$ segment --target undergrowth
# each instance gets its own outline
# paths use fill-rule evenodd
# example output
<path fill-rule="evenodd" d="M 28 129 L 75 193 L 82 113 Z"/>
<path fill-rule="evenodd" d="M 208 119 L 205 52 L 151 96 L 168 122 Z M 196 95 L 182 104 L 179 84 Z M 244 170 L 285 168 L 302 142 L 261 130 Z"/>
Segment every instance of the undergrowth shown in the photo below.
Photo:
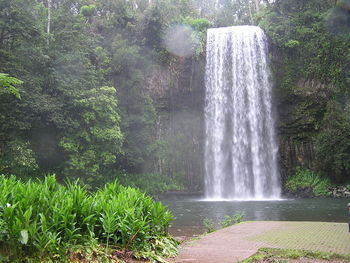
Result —
<path fill-rule="evenodd" d="M 169 191 L 175 191 L 184 190 L 184 186 L 179 181 L 174 179 L 167 176 L 162 175 L 153 173 L 146 173 L 142 174 L 121 174 L 117 176 L 121 184 L 128 186 L 134 187 L 139 189 L 150 194 L 157 194 Z"/>
<path fill-rule="evenodd" d="M 311 189 L 313 195 L 318 197 L 321 196 L 331 196 L 330 188 L 332 185 L 329 179 L 322 177 L 316 173 L 310 170 L 301 167 L 297 167 L 295 175 L 288 178 L 285 186 L 287 190 L 294 192 L 306 189 Z"/>
<path fill-rule="evenodd" d="M 116 251 L 134 251 L 136 256 L 148 259 L 161 261 L 162 256 L 174 256 L 177 251 L 177 242 L 167 235 L 167 229 L 173 217 L 165 207 L 137 189 L 122 186 L 117 181 L 107 184 L 96 192 L 90 193 L 76 181 L 68 183 L 64 186 L 57 183 L 55 176 L 48 176 L 42 181 L 36 180 L 20 181 L 15 177 L 0 176 L 0 262 L 23 262 L 24 257 L 29 263 L 44 259 L 55 261 L 58 257 L 61 262 L 68 261 L 71 252 L 80 247 L 94 248 L 107 254 Z"/>
<path fill-rule="evenodd" d="M 244 218 L 244 212 L 237 212 L 237 213 L 231 216 L 227 215 L 225 215 L 224 219 L 220 222 L 221 228 L 223 228 L 231 226 L 235 224 L 238 224 L 242 222 Z M 214 223 L 211 219 L 205 218 L 203 221 L 203 226 L 207 234 L 215 231 L 217 230 L 214 224 Z"/>

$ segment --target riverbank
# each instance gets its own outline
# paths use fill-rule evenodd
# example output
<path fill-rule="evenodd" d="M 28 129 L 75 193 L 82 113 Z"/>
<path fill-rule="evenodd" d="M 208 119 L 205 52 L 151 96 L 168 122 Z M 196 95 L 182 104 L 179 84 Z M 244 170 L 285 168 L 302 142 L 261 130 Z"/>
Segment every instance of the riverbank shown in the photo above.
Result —
<path fill-rule="evenodd" d="M 240 212 L 244 213 L 244 221 L 313 221 L 347 223 L 347 212 L 346 207 L 350 200 L 349 198 L 342 199 L 324 198 L 296 199 L 284 199 L 276 201 L 267 200 L 265 201 L 206 201 L 202 199 L 182 197 L 177 196 L 171 199 L 161 199 L 162 203 L 167 206 L 175 218 L 170 227 L 171 234 L 175 236 L 185 236 L 190 237 L 204 233 L 205 229 L 202 222 L 206 219 L 211 220 L 216 228 L 220 228 L 220 223 L 224 220 L 226 215 L 231 216 Z"/>
<path fill-rule="evenodd" d="M 297 189 L 293 191 L 286 189 L 283 190 L 283 195 L 287 198 L 318 198 L 322 197 L 333 198 L 339 199 L 337 198 L 350 198 L 350 191 L 347 186 L 344 186 L 341 185 L 337 186 L 329 187 L 326 192 L 325 196 L 315 196 L 313 192 L 313 188 L 311 187 L 305 187 Z"/>
<path fill-rule="evenodd" d="M 303 222 L 257 221 L 255 222 L 247 222 L 222 229 L 204 236 L 196 240 L 184 243 L 181 247 L 179 256 L 170 261 L 176 263 L 218 263 L 229 263 L 241 261 L 255 254 L 261 248 L 274 248 L 297 249 L 317 251 L 350 255 L 350 237 L 346 223 L 316 222 Z"/>

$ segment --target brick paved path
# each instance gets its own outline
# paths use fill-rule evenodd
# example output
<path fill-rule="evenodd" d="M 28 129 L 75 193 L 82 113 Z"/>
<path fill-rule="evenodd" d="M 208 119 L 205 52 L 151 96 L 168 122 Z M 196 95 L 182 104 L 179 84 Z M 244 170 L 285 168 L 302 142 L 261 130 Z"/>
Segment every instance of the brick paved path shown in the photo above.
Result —
<path fill-rule="evenodd" d="M 260 248 L 264 247 L 287 248 L 294 249 L 315 250 L 345 254 L 350 254 L 350 235 L 348 232 L 347 224 L 341 223 L 301 222 L 288 222 L 259 221 L 255 222 L 248 222 L 223 229 L 207 235 L 196 241 L 185 243 L 180 250 L 179 256 L 170 261 L 176 263 L 231 263 L 240 261 L 251 256 Z"/>

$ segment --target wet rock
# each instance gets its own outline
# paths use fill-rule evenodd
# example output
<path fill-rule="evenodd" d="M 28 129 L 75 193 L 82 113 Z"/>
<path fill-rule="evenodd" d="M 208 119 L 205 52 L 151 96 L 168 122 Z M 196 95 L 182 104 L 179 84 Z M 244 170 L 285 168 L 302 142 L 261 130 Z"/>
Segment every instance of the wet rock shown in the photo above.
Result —
<path fill-rule="evenodd" d="M 295 191 L 293 191 L 285 189 L 282 195 L 288 198 L 309 198 L 316 197 L 314 196 L 312 187 L 304 187 L 306 188 L 298 189 Z M 344 186 L 336 186 L 330 188 L 327 196 L 329 197 L 338 198 L 346 198 L 350 197 L 350 191 Z"/>
<path fill-rule="evenodd" d="M 283 196 L 287 197 L 288 198 L 310 198 L 314 197 L 313 190 L 311 187 L 307 187 L 299 189 L 298 189 L 294 191 L 289 190 L 285 189 L 284 193 L 283 191 Z"/>
<path fill-rule="evenodd" d="M 332 195 L 335 198 L 339 198 L 350 197 L 350 193 L 345 186 L 336 186 L 331 189 Z"/>

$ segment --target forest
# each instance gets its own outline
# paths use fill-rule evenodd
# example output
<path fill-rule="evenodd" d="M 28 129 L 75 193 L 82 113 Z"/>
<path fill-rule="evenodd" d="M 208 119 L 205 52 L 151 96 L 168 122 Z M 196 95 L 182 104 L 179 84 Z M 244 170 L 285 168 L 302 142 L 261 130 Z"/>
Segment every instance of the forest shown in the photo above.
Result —
<path fill-rule="evenodd" d="M 98 227 L 95 232 L 109 246 L 112 230 L 108 231 L 108 214 L 98 217 L 103 205 L 102 198 L 124 198 L 129 186 L 138 187 L 151 194 L 170 191 L 203 192 L 203 122 L 206 40 L 207 28 L 240 25 L 258 25 L 265 31 L 269 42 L 269 58 L 271 63 L 279 150 L 279 165 L 282 181 L 288 191 L 314 184 L 321 188 L 314 189 L 314 195 L 327 196 L 331 185 L 343 185 L 350 190 L 350 0 L 219 0 L 215 1 L 195 0 L 0 0 L 0 165 L 1 183 L 10 187 L 0 186 L 1 191 L 11 196 L 11 191 L 23 192 L 28 186 L 47 193 L 47 198 L 35 196 L 45 206 L 56 198 L 54 194 L 39 189 L 35 177 L 45 181 L 47 189 L 55 189 L 59 196 L 69 195 L 73 204 L 79 196 L 87 202 L 96 202 L 95 211 L 88 211 L 89 204 L 66 215 L 85 217 Z M 70 226 L 71 231 L 59 240 L 51 236 L 52 241 L 35 242 L 26 250 L 31 252 L 46 246 L 52 254 L 58 253 L 53 243 L 89 240 L 94 230 L 78 226 L 85 231 L 78 239 L 73 238 L 74 227 Z M 164 208 L 147 199 L 141 192 L 132 192 L 133 196 L 142 196 L 143 207 L 149 206 L 165 220 L 159 226 L 152 221 L 152 238 L 162 236 L 170 221 Z M 143 246 L 141 232 L 136 228 L 114 241 L 125 248 L 138 249 Z M 8 238 L 18 243 L 17 236 L 21 236 L 20 241 L 25 247 L 29 234 L 14 222 Z M 21 212 L 24 218 L 36 213 L 42 226 L 45 212 L 52 216 L 54 211 L 31 210 Z M 0 213 L 10 215 L 7 199 L 2 196 Z M 120 196 L 111 197 L 108 189 L 114 187 Z M 52 222 L 52 227 L 57 226 L 57 237 L 65 227 Z M 156 254 L 148 254 L 153 248 L 147 248 L 148 257 L 158 261 Z M 145 210 L 139 211 L 129 212 L 139 215 Z M 15 186 L 17 178 L 23 185 Z M 58 185 L 69 180 L 68 186 Z M 142 223 L 151 219 L 145 216 Z M 5 239 L 0 232 L 0 242 Z M 90 191 L 99 188 L 97 192 Z"/>
<path fill-rule="evenodd" d="M 195 1 L 54 1 L 5 1 L 1 2 L 0 66 L 1 78 L 1 131 L 0 172 L 24 177 L 56 174 L 57 178 L 78 178 L 90 185 L 98 185 L 117 177 L 153 176 L 176 189 L 184 188 L 201 190 L 203 126 L 202 122 L 205 40 L 206 28 L 245 24 L 261 25 L 269 37 L 279 124 L 281 167 L 284 176 L 289 176 L 298 165 L 319 173 L 337 183 L 345 183 L 349 178 L 350 167 L 349 86 L 349 7 L 348 1 L 261 1 L 226 1 L 214 3 Z M 188 53 L 180 54 L 165 42 L 179 41 L 170 37 L 175 33 L 186 45 Z"/>

